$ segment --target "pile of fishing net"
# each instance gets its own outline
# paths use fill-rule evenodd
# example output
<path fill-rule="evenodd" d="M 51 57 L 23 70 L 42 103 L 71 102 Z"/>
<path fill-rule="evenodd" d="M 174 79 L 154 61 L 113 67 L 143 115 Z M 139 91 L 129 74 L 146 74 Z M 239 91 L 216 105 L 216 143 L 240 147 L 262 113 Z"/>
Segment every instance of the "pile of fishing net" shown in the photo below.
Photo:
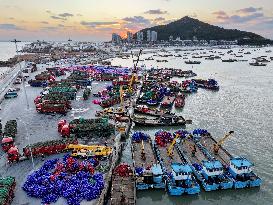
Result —
<path fill-rule="evenodd" d="M 42 204 L 46 204 L 55 203 L 60 197 L 64 197 L 67 201 L 67 205 L 79 205 L 82 200 L 90 201 L 99 197 L 104 187 L 104 182 L 102 174 L 98 173 L 94 174 L 94 167 L 97 162 L 93 159 L 83 161 L 79 161 L 73 158 L 67 155 L 61 160 L 57 159 L 51 160 L 47 160 L 41 168 L 35 171 L 28 176 L 27 179 L 21 188 L 27 193 L 28 196 L 42 199 Z"/>
<path fill-rule="evenodd" d="M 190 133 L 188 131 L 184 130 L 177 130 L 179 131 L 175 131 L 173 134 L 174 137 L 178 136 L 180 138 L 186 138 L 186 136 Z"/>
<path fill-rule="evenodd" d="M 143 139 L 143 141 L 147 141 L 149 137 L 149 135 L 142 132 L 134 132 L 132 136 L 133 143 L 134 142 L 141 142 Z"/>
<path fill-rule="evenodd" d="M 195 135 L 206 135 L 210 133 L 206 130 L 204 129 L 196 129 L 194 130 L 193 130 L 192 134 Z"/>
<path fill-rule="evenodd" d="M 114 174 L 118 175 L 122 177 L 128 177 L 133 174 L 131 167 L 127 164 L 124 163 L 119 165 L 115 168 L 114 173 Z"/>
<path fill-rule="evenodd" d="M 166 147 L 167 145 L 167 143 L 172 142 L 174 138 L 172 134 L 169 132 L 161 130 L 159 130 L 159 131 L 155 133 L 155 141 L 158 146 L 162 147 Z"/>

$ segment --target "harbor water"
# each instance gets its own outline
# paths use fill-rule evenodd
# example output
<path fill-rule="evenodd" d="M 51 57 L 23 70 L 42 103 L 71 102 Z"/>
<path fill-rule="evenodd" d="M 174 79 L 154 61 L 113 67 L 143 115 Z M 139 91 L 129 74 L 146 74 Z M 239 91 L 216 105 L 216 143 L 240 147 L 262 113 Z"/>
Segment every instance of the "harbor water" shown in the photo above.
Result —
<path fill-rule="evenodd" d="M 192 119 L 193 123 L 187 126 L 187 130 L 192 130 L 198 128 L 206 129 L 218 140 L 231 130 L 235 131 L 235 134 L 225 142 L 223 146 L 235 156 L 244 156 L 255 163 L 255 172 L 262 178 L 263 183 L 260 189 L 226 190 L 211 192 L 206 192 L 202 191 L 198 196 L 191 196 L 171 197 L 164 191 L 141 191 L 137 192 L 137 205 L 177 205 L 181 204 L 190 205 L 228 205 L 232 204 L 237 205 L 268 205 L 273 204 L 273 166 L 272 162 L 273 156 L 273 137 L 272 139 L 273 128 L 272 124 L 273 120 L 273 62 L 269 63 L 266 67 L 255 67 L 248 65 L 253 57 L 265 55 L 271 56 L 264 52 L 271 49 L 245 49 L 245 51 L 250 51 L 252 55 L 245 55 L 242 59 L 250 61 L 248 62 L 224 63 L 220 60 L 209 60 L 199 59 L 202 63 L 199 65 L 186 65 L 183 58 L 171 57 L 166 58 L 154 57 L 156 59 L 167 59 L 168 63 L 158 63 L 154 61 L 145 61 L 146 67 L 171 67 L 186 70 L 191 69 L 198 75 L 197 78 L 213 78 L 217 80 L 221 89 L 217 92 L 207 90 L 199 89 L 197 93 L 187 96 L 185 106 L 182 111 L 175 110 L 175 112 L 182 115 L 186 119 Z M 112 65 L 132 66 L 132 60 L 114 59 Z M 130 147 L 128 143 L 122 160 L 130 162 Z M 159 129 L 139 128 L 134 128 L 135 130 L 147 132 L 152 135 Z M 144 54 L 142 60 L 153 55 L 151 54 Z M 162 129 L 173 131 L 177 129 L 163 128 Z M 223 58 L 227 59 L 230 57 L 226 54 Z M 236 53 L 239 49 L 232 49 Z M 227 49 L 220 52 L 226 53 Z M 183 51 L 176 54 L 183 54 Z"/>
<path fill-rule="evenodd" d="M 5 61 L 9 59 L 10 58 L 14 57 L 16 55 L 16 51 L 15 44 L 12 42 L 1 42 L 0 40 L 0 61 Z M 19 42 L 18 45 L 18 50 L 19 50 L 27 43 L 25 42 Z"/>

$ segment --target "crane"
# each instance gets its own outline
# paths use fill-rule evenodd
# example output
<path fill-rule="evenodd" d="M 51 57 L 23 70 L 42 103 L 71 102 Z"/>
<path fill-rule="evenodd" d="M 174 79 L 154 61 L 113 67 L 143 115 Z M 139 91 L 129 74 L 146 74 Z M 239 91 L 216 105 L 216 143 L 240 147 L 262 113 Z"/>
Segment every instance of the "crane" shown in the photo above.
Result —
<path fill-rule="evenodd" d="M 112 152 L 112 147 L 110 147 L 99 145 L 86 145 L 76 144 L 78 145 L 73 144 L 69 144 L 66 148 L 67 149 L 71 149 L 73 150 L 71 156 L 76 157 L 85 157 L 100 156 L 105 157 L 109 156 Z"/>
<path fill-rule="evenodd" d="M 171 157 L 173 156 L 173 148 L 176 143 L 176 140 L 181 136 L 178 134 L 177 133 L 171 144 L 168 148 L 167 153 L 168 156 Z"/>
<path fill-rule="evenodd" d="M 142 52 L 142 49 L 140 49 L 140 50 L 137 57 L 136 64 L 135 62 L 134 67 L 132 71 L 132 76 L 130 80 L 129 87 L 129 92 L 132 93 L 133 91 L 133 90 L 132 86 L 134 82 L 137 78 L 137 66 L 140 59 L 140 56 Z M 132 58 L 133 60 L 133 54 L 131 51 Z"/>
<path fill-rule="evenodd" d="M 219 150 L 221 146 L 225 141 L 227 138 L 231 136 L 234 132 L 235 131 L 231 131 L 226 134 L 225 135 L 225 136 L 216 143 L 213 145 L 213 150 L 215 154 L 218 154 Z"/>

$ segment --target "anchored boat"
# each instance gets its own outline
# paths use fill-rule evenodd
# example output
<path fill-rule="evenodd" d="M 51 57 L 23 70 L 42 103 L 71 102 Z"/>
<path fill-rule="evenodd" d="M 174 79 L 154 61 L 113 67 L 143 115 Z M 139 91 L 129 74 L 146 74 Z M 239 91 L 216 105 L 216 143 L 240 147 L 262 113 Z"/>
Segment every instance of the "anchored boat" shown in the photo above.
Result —
<path fill-rule="evenodd" d="M 180 144 L 179 148 L 184 157 L 185 157 L 190 165 L 191 163 L 194 173 L 201 184 L 205 191 L 213 191 L 219 189 L 227 189 L 232 188 L 233 184 L 233 180 L 224 172 L 224 168 L 220 161 L 217 160 L 210 156 L 209 152 L 203 147 L 198 144 L 196 144 L 193 137 L 188 137 Z"/>
<path fill-rule="evenodd" d="M 166 181 L 167 187 L 169 194 L 175 196 L 179 196 L 183 194 L 198 194 L 200 191 L 200 187 L 196 180 L 191 167 L 190 166 L 186 161 L 174 147 L 177 139 L 178 140 L 179 136 L 177 136 L 173 141 L 168 148 L 166 147 L 162 147 L 158 145 L 155 144 L 155 152 L 159 160 L 163 170 Z"/>
<path fill-rule="evenodd" d="M 130 166 L 126 164 L 119 164 L 115 169 L 112 176 L 112 180 L 111 197 L 110 205 L 118 205 L 123 204 L 134 205 L 136 202 L 136 195 L 135 184 L 133 176 L 133 172 Z"/>
<path fill-rule="evenodd" d="M 158 118 L 150 119 L 145 118 L 147 117 L 138 117 L 134 116 L 132 119 L 132 120 L 136 125 L 141 126 L 182 126 L 187 124 L 191 124 L 192 122 L 192 120 L 185 120 L 182 116 L 178 116 L 169 114 L 164 114 L 166 115 L 163 115 Z"/>
<path fill-rule="evenodd" d="M 175 98 L 176 97 L 170 96 L 165 96 L 162 101 L 161 103 L 161 107 L 166 108 L 171 108 L 174 102 Z"/>
<path fill-rule="evenodd" d="M 132 156 L 134 164 L 134 170 L 136 178 L 136 186 L 137 190 L 157 189 L 164 189 L 165 185 L 163 179 L 163 171 L 154 154 L 152 143 L 150 137 L 143 133 L 137 132 L 133 134 L 132 139 L 132 147 L 131 145 L 132 152 Z"/>
<path fill-rule="evenodd" d="M 203 130 L 202 134 L 200 134 L 199 141 L 207 150 L 211 150 L 211 152 L 212 156 L 218 160 L 224 165 L 229 176 L 233 179 L 234 183 L 234 188 L 238 189 L 239 188 L 253 187 L 257 187 L 261 185 L 261 179 L 253 172 L 252 167 L 255 165 L 245 158 L 241 157 L 234 157 L 225 149 L 221 146 L 228 137 L 232 134 L 233 134 L 233 131 L 231 131 L 225 135 L 222 139 L 217 142 L 206 130 Z"/>
<path fill-rule="evenodd" d="M 175 107 L 176 108 L 183 108 L 185 105 L 185 95 L 181 94 L 180 95 L 179 93 L 175 99 L 175 103 L 174 101 Z"/>

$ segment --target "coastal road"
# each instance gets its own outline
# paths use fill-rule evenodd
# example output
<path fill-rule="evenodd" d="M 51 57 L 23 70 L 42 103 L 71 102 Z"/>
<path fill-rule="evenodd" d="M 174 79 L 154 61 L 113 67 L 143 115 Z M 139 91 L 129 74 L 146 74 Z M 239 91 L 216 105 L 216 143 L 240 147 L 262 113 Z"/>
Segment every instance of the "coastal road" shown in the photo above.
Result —
<path fill-rule="evenodd" d="M 21 68 L 22 66 L 22 70 L 23 70 L 25 66 L 25 62 L 23 62 L 25 61 L 21 62 L 21 67 L 20 66 L 19 64 L 16 64 L 12 70 L 6 75 L 4 79 L 0 80 L 0 105 L 2 101 L 6 92 L 7 92 L 11 85 L 14 81 L 18 75 L 21 70 L 20 68 Z"/>

